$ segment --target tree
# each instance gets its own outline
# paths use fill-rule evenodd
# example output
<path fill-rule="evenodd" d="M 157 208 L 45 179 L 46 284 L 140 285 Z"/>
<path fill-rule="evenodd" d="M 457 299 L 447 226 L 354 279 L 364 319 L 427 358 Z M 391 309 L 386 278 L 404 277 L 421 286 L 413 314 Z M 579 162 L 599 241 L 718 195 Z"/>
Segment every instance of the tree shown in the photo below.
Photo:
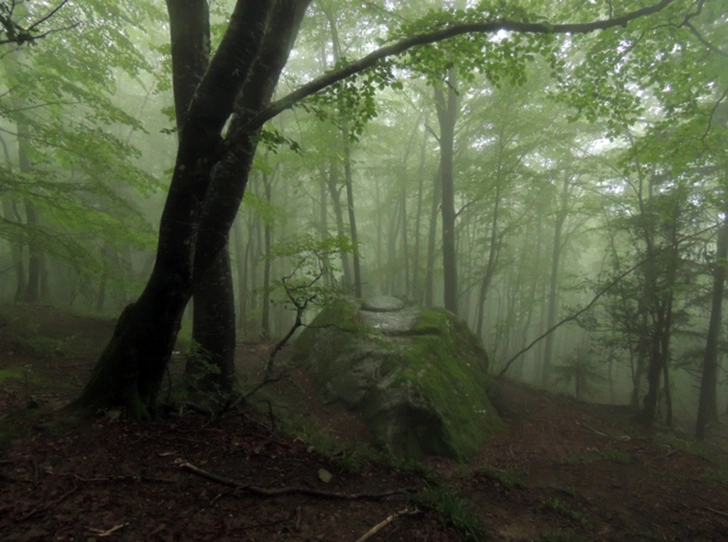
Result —
<path fill-rule="evenodd" d="M 376 82 L 387 81 L 392 66 L 380 61 L 420 46 L 467 34 L 485 35 L 502 30 L 542 36 L 543 40 L 522 44 L 524 50 L 548 50 L 556 33 L 586 33 L 601 29 L 620 27 L 637 18 L 658 12 L 674 2 L 666 0 L 621 16 L 591 23 L 558 25 L 520 22 L 506 19 L 453 23 L 428 20 L 417 28 L 408 28 L 407 37 L 325 74 L 275 102 L 270 101 L 310 0 L 238 0 L 224 36 L 195 92 L 179 135 L 179 148 L 171 184 L 161 220 L 157 256 L 150 279 L 138 300 L 123 311 L 110 343 L 101 355 L 90 379 L 75 406 L 90 412 L 117 403 L 125 404 L 134 416 L 145 418 L 153 413 L 159 388 L 180 326 L 181 315 L 196 286 L 226 245 L 229 231 L 244 192 L 263 123 L 312 94 L 369 69 L 369 89 Z M 476 41 L 480 55 L 486 42 Z M 472 17 L 483 15 L 473 10 Z M 520 57 L 516 64 L 527 61 Z"/>
<path fill-rule="evenodd" d="M 81 6 L 68 5 L 52 13 L 53 26 L 65 31 L 50 34 L 26 47 L 7 45 L 0 63 L 4 76 L 1 83 L 0 116 L 3 123 L 0 195 L 3 205 L 3 219 L 0 223 L 0 237 L 11 243 L 16 274 L 16 301 L 53 297 L 55 302 L 72 303 L 80 284 L 88 301 L 115 296 L 120 301 L 134 280 L 127 271 L 129 264 L 128 252 L 152 248 L 154 231 L 134 199 L 154 193 L 161 185 L 157 177 L 140 162 L 139 140 L 149 137 L 142 123 L 131 115 L 125 101 L 127 88 L 136 92 L 152 68 L 143 44 L 136 46 L 128 39 L 140 31 L 125 29 L 128 20 L 143 30 L 148 23 L 159 21 L 157 9 L 124 1 L 114 8 L 118 19 L 110 18 L 107 4 L 95 2 Z M 14 3 L 16 21 L 26 27 L 49 15 L 46 3 Z M 117 42 L 117 46 L 91 58 L 87 53 L 101 43 Z M 144 107 L 144 100 L 134 103 L 134 114 Z"/>

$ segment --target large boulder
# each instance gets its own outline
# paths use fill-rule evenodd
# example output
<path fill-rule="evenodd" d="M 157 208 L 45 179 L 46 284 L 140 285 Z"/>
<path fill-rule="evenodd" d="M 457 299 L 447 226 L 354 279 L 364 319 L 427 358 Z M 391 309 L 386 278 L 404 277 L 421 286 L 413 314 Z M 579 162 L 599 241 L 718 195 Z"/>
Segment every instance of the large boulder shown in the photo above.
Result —
<path fill-rule="evenodd" d="M 358 411 L 369 426 L 377 445 L 402 458 L 418 459 L 427 453 L 465 460 L 477 453 L 489 435 L 502 425 L 486 394 L 488 359 L 478 339 L 456 315 L 439 308 L 425 309 L 393 297 L 381 296 L 362 302 L 342 298 L 323 309 L 299 337 L 294 348 L 294 360 L 304 365 L 325 402 L 339 401 L 349 409 Z"/>

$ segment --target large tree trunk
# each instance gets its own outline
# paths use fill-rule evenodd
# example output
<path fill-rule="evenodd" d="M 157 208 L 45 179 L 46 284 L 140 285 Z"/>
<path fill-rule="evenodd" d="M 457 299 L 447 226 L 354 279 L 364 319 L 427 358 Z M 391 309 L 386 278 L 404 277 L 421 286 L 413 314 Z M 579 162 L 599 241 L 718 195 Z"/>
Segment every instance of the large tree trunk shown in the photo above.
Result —
<path fill-rule="evenodd" d="M 196 395 L 195 400 L 211 399 L 221 401 L 233 394 L 237 384 L 235 365 L 235 348 L 236 342 L 233 282 L 228 248 L 226 246 L 216 257 L 206 276 L 201 277 L 195 289 L 193 309 L 193 338 L 196 348 L 188 356 L 185 368 L 185 376 L 189 389 Z"/>
<path fill-rule="evenodd" d="M 255 150 L 255 130 L 247 127 L 248 121 L 269 102 L 309 0 L 282 2 L 259 0 L 237 3 L 222 41 L 191 102 L 180 136 L 177 160 L 161 221 L 156 262 L 148 283 L 137 302 L 130 305 L 123 311 L 111 341 L 100 357 L 91 378 L 74 406 L 89 413 L 116 404 L 125 404 L 136 417 L 149 417 L 153 411 L 161 382 L 178 332 L 183 311 L 192 294 L 194 285 L 206 272 L 226 245 L 228 234 L 243 195 Z M 224 144 L 220 133 L 234 109 L 236 114 L 230 124 Z"/>
<path fill-rule="evenodd" d="M 454 144 L 454 130 L 457 118 L 458 106 L 458 96 L 455 88 L 456 80 L 453 69 L 448 75 L 447 86 L 447 99 L 443 90 L 435 87 L 435 98 L 440 129 L 440 172 L 442 196 L 442 233 L 444 296 L 444 307 L 453 313 L 458 315 L 458 288 L 456 242 L 453 166 Z"/>
<path fill-rule="evenodd" d="M 193 321 L 192 339 L 197 348 L 189 352 L 185 370 L 185 378 L 190 389 L 198 394 L 228 395 L 236 386 L 235 365 L 235 317 L 232 276 L 228 249 L 221 251 L 204 274 L 193 269 L 193 275 L 199 275 L 194 288 Z M 186 2 L 178 0 L 167 0 L 170 23 L 170 36 L 174 77 L 173 86 L 177 127 L 180 133 L 184 128 L 187 112 L 195 92 L 209 65 L 210 45 L 210 32 L 208 6 L 205 0 Z"/>

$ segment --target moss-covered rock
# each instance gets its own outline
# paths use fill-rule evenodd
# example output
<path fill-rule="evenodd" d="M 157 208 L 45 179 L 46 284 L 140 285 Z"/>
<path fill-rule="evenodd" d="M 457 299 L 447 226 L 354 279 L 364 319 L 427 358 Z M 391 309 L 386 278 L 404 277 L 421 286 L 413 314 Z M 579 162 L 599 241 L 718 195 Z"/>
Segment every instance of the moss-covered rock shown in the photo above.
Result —
<path fill-rule="evenodd" d="M 339 300 L 324 309 L 301 335 L 294 348 L 294 359 L 304 365 L 325 400 L 342 402 L 347 408 L 359 411 L 370 427 L 378 445 L 401 457 L 416 459 L 430 453 L 464 460 L 477 454 L 487 437 L 503 425 L 486 396 L 488 362 L 486 354 L 477 338 L 460 319 L 441 308 L 426 309 L 389 297 L 382 296 L 362 303 L 352 300 Z"/>

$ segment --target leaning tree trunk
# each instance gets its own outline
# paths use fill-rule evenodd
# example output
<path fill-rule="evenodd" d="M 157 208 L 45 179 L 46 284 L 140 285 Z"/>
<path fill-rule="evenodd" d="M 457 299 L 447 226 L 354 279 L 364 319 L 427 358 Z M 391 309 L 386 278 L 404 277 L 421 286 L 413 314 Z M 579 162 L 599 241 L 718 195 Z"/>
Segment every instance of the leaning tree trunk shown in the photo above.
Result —
<path fill-rule="evenodd" d="M 100 357 L 88 383 L 73 406 L 88 413 L 116 404 L 126 405 L 134 416 L 145 418 L 152 414 L 163 376 L 178 332 L 183 311 L 192 294 L 195 283 L 207 271 L 227 242 L 228 233 L 243 195 L 255 150 L 256 126 L 247 126 L 250 120 L 269 102 L 308 4 L 308 0 L 280 2 L 263 1 L 237 3 L 222 41 L 195 93 L 180 134 L 177 160 L 161 220 L 157 256 L 150 279 L 138 300 L 123 311 L 110 342 Z M 224 144 L 220 134 L 234 109 L 236 114 L 230 124 Z"/>

